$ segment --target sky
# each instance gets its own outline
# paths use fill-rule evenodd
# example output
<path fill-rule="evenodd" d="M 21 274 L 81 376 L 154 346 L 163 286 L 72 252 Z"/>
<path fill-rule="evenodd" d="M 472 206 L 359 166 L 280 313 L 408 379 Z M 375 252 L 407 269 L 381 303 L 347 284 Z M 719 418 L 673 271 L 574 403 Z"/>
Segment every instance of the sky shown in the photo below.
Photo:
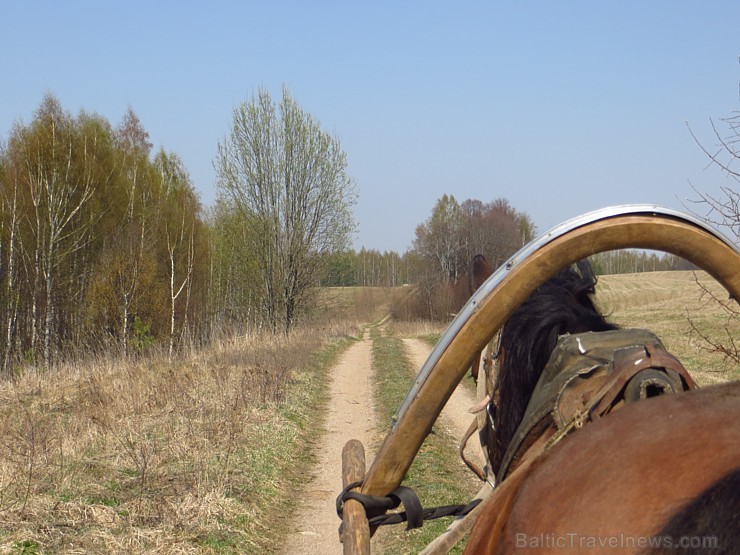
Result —
<path fill-rule="evenodd" d="M 710 148 L 717 144 L 710 122 L 740 109 L 740 4 L 737 0 L 693 1 L 490 1 L 486 2 L 220 1 L 128 1 L 124 2 L 0 0 L 0 141 L 7 138 L 14 122 L 30 122 L 45 93 L 53 93 L 69 113 L 96 112 L 117 126 L 129 107 L 136 112 L 155 146 L 180 155 L 205 208 L 212 205 L 217 195 L 214 160 L 219 142 L 226 140 L 235 108 L 264 88 L 278 101 L 285 85 L 299 105 L 340 141 L 359 195 L 354 213 L 358 226 L 353 247 L 404 252 L 412 246 L 416 227 L 430 217 L 435 202 L 445 194 L 488 202 L 501 197 L 531 217 L 540 233 L 581 213 L 612 205 L 648 203 L 686 211 L 698 191 L 716 193 L 721 185 L 737 185 L 712 167 L 692 137 L 688 126 Z"/>

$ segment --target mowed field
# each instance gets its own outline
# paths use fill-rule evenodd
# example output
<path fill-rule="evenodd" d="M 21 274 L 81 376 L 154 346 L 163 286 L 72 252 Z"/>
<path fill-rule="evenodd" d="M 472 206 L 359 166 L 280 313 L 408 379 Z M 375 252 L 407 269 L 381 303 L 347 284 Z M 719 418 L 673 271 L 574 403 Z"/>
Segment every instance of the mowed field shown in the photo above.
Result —
<path fill-rule="evenodd" d="M 597 288 L 597 302 L 602 311 L 620 326 L 649 329 L 659 336 L 667 349 L 680 359 L 700 385 L 740 379 L 740 365 L 713 351 L 712 347 L 700 334 L 713 342 L 729 343 L 740 341 L 740 318 L 729 318 L 728 313 L 712 297 L 721 301 L 737 314 L 738 304 L 728 298 L 727 292 L 712 278 L 704 272 L 674 271 L 600 276 Z"/>
<path fill-rule="evenodd" d="M 596 304 L 609 320 L 621 326 L 649 329 L 658 336 L 668 350 L 678 357 L 699 383 L 705 385 L 724 381 L 740 379 L 740 365 L 714 351 L 712 347 L 697 331 L 713 342 L 727 345 L 740 342 L 740 305 L 729 298 L 726 290 L 715 280 L 703 271 L 667 271 L 598 276 Z M 398 322 L 394 324 L 399 333 L 413 334 L 417 329 L 419 335 L 440 335 L 444 330 L 446 324 Z M 736 318 L 730 318 L 728 312 L 717 301 L 721 302 L 736 314 Z"/>

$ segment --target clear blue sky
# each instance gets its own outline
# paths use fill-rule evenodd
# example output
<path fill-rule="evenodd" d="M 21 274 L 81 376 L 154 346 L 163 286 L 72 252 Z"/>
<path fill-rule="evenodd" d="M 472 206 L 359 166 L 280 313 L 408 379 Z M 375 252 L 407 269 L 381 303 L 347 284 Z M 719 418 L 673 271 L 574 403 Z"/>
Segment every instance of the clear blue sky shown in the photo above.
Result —
<path fill-rule="evenodd" d="M 6 138 L 14 120 L 30 121 L 45 92 L 53 92 L 73 115 L 81 109 L 102 114 L 116 126 L 130 105 L 139 116 L 155 145 L 180 154 L 206 207 L 216 198 L 213 162 L 217 145 L 227 134 L 234 107 L 265 86 L 277 100 L 285 83 L 301 106 L 340 138 L 359 192 L 355 246 L 404 252 L 413 242 L 415 227 L 428 217 L 436 200 L 445 193 L 488 201 L 502 196 L 532 217 L 540 232 L 579 213 L 613 204 L 650 202 L 680 209 L 682 200 L 695 197 L 688 182 L 709 193 L 728 181 L 716 171 L 705 170 L 706 160 L 686 129 L 687 121 L 709 145 L 713 144 L 709 121 L 739 109 L 740 1 L 715 1 L 365 2 L 339 1 L 179 2 L 50 2 L 0 0 L 0 137 Z"/>

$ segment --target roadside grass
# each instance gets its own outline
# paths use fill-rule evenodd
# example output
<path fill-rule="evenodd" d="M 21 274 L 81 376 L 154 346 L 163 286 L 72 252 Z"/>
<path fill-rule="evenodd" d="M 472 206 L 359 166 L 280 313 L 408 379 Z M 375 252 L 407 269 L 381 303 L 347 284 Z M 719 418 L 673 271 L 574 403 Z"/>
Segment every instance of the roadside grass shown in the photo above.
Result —
<path fill-rule="evenodd" d="M 468 502 L 476 492 L 475 485 L 471 483 L 470 476 L 458 463 L 458 456 L 455 448 L 456 440 L 435 425 L 431 433 L 424 442 L 403 483 L 416 491 L 424 507 L 464 503 Z M 373 343 L 373 365 L 375 369 L 376 383 L 375 397 L 380 413 L 380 424 L 390 423 L 391 418 L 399 407 L 415 376 L 417 369 L 412 367 L 404 352 L 402 340 L 387 328 L 371 328 L 371 336 Z M 427 522 L 422 528 L 406 532 L 405 525 L 385 526 L 377 531 L 379 545 L 386 553 L 403 554 L 417 553 L 444 531 L 451 522 L 451 517 Z M 465 543 L 461 543 L 450 553 L 461 553 Z"/>
<path fill-rule="evenodd" d="M 404 337 L 412 337 L 420 340 L 432 347 L 438 343 L 446 328 L 449 322 L 443 322 L 437 323 L 426 321 L 402 322 L 398 322 L 392 321 L 390 326 L 394 333 Z M 460 383 L 474 398 L 477 394 L 477 386 L 468 370 Z"/>
<path fill-rule="evenodd" d="M 165 357 L 126 362 L 107 358 L 45 374 L 30 373 L 0 387 L 0 552 L 13 554 L 73 552 L 128 553 L 261 553 L 275 549 L 289 525 L 288 519 L 313 458 L 312 448 L 321 430 L 313 421 L 326 402 L 326 373 L 353 339 L 335 329 L 320 333 L 310 329 L 292 334 L 290 338 L 270 336 L 231 339 L 189 356 L 171 361 Z"/>

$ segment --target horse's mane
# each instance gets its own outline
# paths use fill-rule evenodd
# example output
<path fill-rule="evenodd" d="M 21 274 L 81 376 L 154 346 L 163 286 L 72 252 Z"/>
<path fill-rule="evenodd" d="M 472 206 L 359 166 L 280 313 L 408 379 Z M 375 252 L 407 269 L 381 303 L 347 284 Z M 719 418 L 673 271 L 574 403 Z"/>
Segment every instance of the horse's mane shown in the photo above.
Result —
<path fill-rule="evenodd" d="M 589 263 L 583 260 L 574 267 L 563 270 L 540 287 L 520 306 L 503 326 L 500 341 L 500 366 L 493 395 L 496 406 L 493 416 L 495 431 L 495 443 L 492 447 L 491 460 L 494 471 L 498 471 L 505 452 L 521 421 L 538 380 L 560 336 L 564 334 L 617 329 L 615 325 L 607 322 L 594 305 L 591 297 L 595 292 L 596 279 Z"/>

